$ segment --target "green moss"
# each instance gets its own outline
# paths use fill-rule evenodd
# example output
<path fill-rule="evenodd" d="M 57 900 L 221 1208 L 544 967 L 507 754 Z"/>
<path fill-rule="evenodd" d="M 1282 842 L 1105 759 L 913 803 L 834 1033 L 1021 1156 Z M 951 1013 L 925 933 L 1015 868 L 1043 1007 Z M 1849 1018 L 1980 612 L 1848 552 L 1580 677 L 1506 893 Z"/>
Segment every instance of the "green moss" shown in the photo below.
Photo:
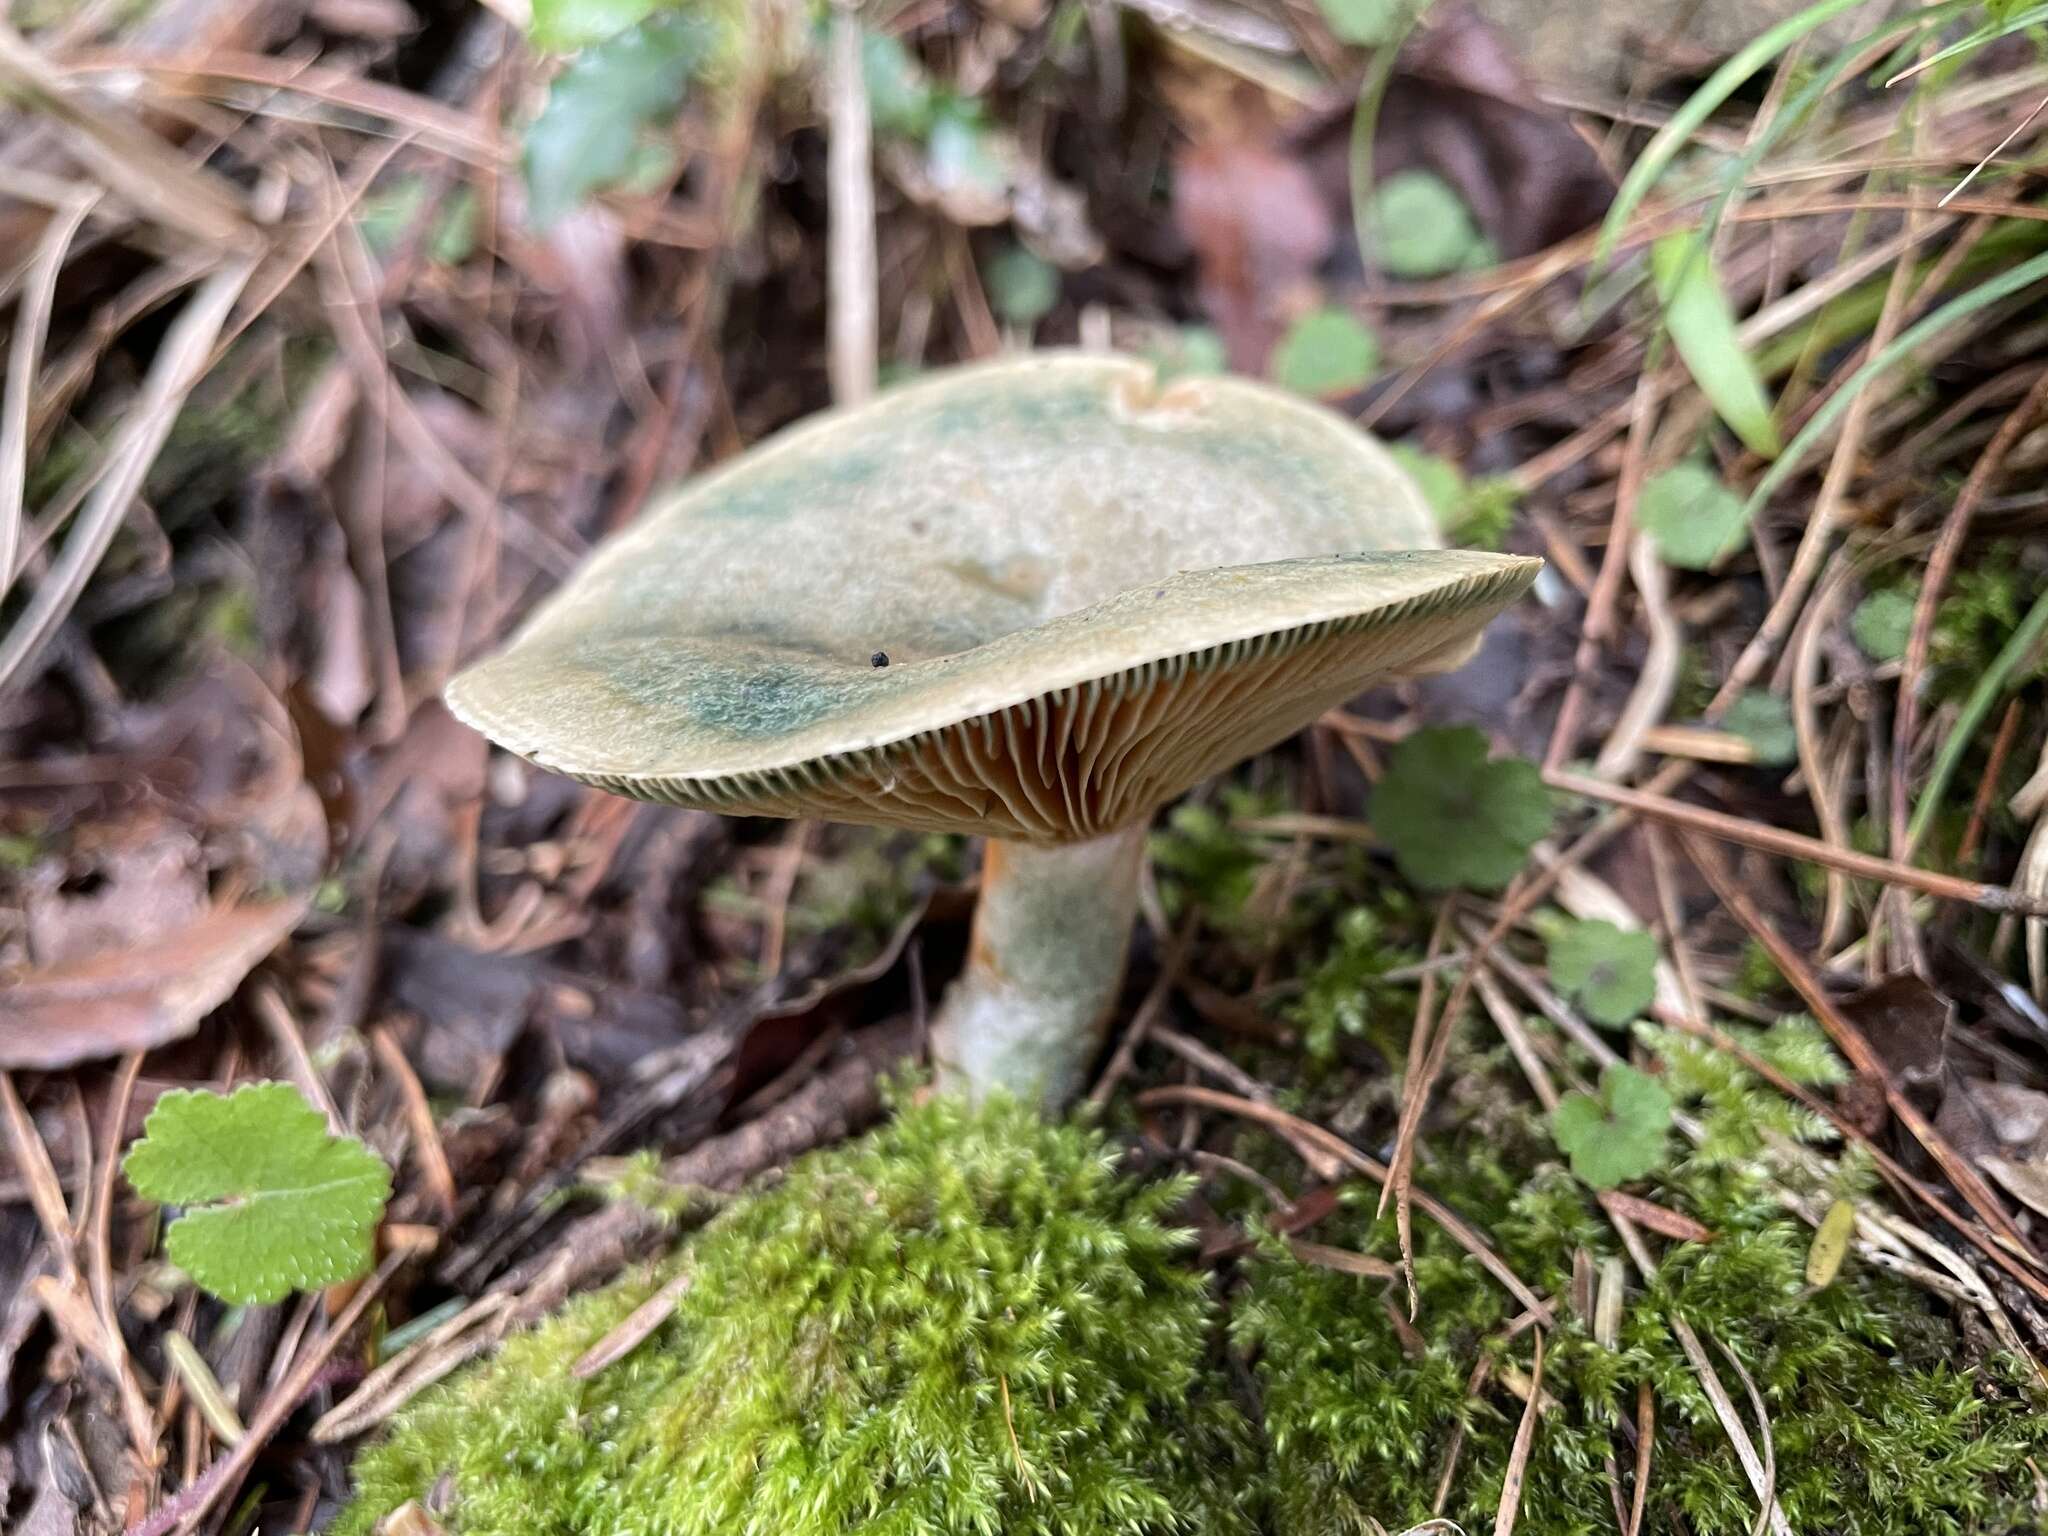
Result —
<path fill-rule="evenodd" d="M 1724 1349 L 1752 1375 L 1766 1403 L 1777 1464 L 1777 1493 L 1792 1530 L 1842 1536 L 1915 1536 L 2023 1530 L 2034 1483 L 2026 1461 L 2048 1445 L 2048 1423 L 1995 1362 L 1965 1370 L 1957 1326 L 1916 1292 L 1853 1259 L 1830 1287 L 1812 1292 L 1803 1277 L 1811 1230 L 1787 1213 L 1764 1172 L 1763 1144 L 1822 1131 L 1720 1055 L 1646 1033 L 1660 1047 L 1668 1083 L 1706 1130 L 1700 1149 L 1644 1192 L 1712 1228 L 1710 1243 L 1663 1243 L 1662 1270 L 1648 1285 L 1632 1280 L 1611 1348 L 1569 1316 L 1548 1336 L 1543 1390 L 1557 1402 L 1539 1420 L 1517 1527 L 1522 1536 L 1576 1536 L 1615 1529 L 1607 1461 L 1633 1466 L 1633 1444 L 1617 1426 L 1634 1421 L 1638 1383 L 1653 1386 L 1657 1415 L 1645 1531 L 1740 1536 L 1755 1527 L 1757 1499 L 1671 1326 L 1681 1316 L 1699 1333 L 1754 1436 L 1756 1427 Z M 1279 1536 L 1329 1536 L 1403 1527 L 1429 1516 L 1453 1434 L 1465 1437 L 1444 1513 L 1471 1529 L 1487 1529 L 1497 1508 L 1522 1402 L 1499 1385 L 1506 1369 L 1529 1370 L 1530 1339 L 1503 1337 L 1519 1307 L 1431 1225 L 1417 1220 L 1420 1352 L 1411 1353 L 1382 1307 L 1376 1283 L 1298 1263 L 1275 1245 L 1255 1261 L 1233 1315 L 1234 1341 L 1254 1358 L 1269 1445 L 1267 1526 Z M 1543 1295 L 1568 1296 L 1576 1248 L 1600 1260 L 1619 1253 L 1611 1229 L 1583 1186 L 1546 1158 L 1533 1115 L 1495 1119 L 1491 1135 L 1432 1135 L 1442 1160 L 1424 1172 L 1433 1188 L 1488 1227 L 1508 1265 Z M 1745 1041 L 1799 1080 L 1825 1082 L 1840 1071 L 1810 1022 L 1795 1019 Z M 1315 1237 L 1393 1259 L 1391 1220 L 1374 1221 L 1368 1198 L 1324 1225 Z M 1493 1384 L 1472 1395 L 1467 1383 L 1484 1360 Z M 1839 1171 L 1834 1187 L 1856 1184 L 1854 1168 Z"/>
<path fill-rule="evenodd" d="M 692 1277 L 673 1314 L 628 1357 L 581 1382 L 568 1367 L 664 1282 L 653 1270 L 580 1301 L 538 1330 L 509 1342 L 495 1361 L 425 1396 L 356 1467 L 360 1496 L 335 1529 L 359 1535 L 406 1499 L 426 1501 L 452 1532 L 787 1536 L 1225 1532 L 1248 1529 L 1233 1500 L 1243 1436 L 1235 1407 L 1210 1384 L 1213 1308 L 1206 1277 L 1185 1261 L 1186 1235 L 1166 1225 L 1187 1184 L 1128 1180 L 1102 1137 L 999 1103 L 976 1113 L 944 1100 L 909 1110 L 873 1137 L 799 1161 L 777 1189 L 739 1202 L 669 1263 Z"/>

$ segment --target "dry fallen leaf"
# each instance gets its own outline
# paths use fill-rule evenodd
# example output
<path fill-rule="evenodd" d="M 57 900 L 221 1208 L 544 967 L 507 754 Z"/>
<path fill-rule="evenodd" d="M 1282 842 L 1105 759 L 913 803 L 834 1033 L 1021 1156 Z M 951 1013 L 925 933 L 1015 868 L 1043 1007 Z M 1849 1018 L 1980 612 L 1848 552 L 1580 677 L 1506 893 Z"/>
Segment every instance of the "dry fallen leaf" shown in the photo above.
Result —
<path fill-rule="evenodd" d="M 1217 140 L 1193 145 L 1175 157 L 1174 220 L 1197 254 L 1201 302 L 1224 340 L 1231 366 L 1242 373 L 1264 374 L 1267 357 L 1286 324 L 1276 301 L 1310 280 L 1333 246 L 1336 232 L 1331 212 L 1312 178 L 1299 161 L 1262 142 Z"/>
<path fill-rule="evenodd" d="M 44 966 L 0 986 L 0 1069 L 55 1070 L 86 1061 L 155 1047 L 189 1034 L 210 1011 L 228 1000 L 250 970 L 288 935 L 308 907 L 308 894 L 287 899 L 211 909 L 190 924 L 144 944 Z"/>

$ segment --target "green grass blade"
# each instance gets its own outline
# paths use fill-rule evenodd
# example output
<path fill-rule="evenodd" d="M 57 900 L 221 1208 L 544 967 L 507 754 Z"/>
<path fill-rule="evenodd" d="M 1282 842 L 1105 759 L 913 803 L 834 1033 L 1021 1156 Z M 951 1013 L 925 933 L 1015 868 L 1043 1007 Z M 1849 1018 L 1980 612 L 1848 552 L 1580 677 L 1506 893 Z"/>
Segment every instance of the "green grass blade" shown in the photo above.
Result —
<path fill-rule="evenodd" d="M 1698 89 L 1657 133 L 1625 177 L 1603 226 L 1596 246 L 1595 266 L 1604 265 L 1611 255 L 1628 220 L 1692 135 L 1748 80 L 1804 36 L 1866 0 L 1822 0 L 1768 30 L 1730 58 Z"/>
<path fill-rule="evenodd" d="M 1968 36 L 1942 49 L 1908 69 L 1893 76 L 1885 82 L 1888 87 L 1940 65 L 1948 60 L 2048 20 L 2048 4 L 2036 4 L 2007 18 L 2001 23 L 1991 23 Z"/>
<path fill-rule="evenodd" d="M 1925 787 L 1915 804 L 1905 846 L 1896 856 L 1911 861 L 1941 805 L 1943 795 L 1973 737 L 1996 702 L 2008 690 L 2013 672 L 2040 642 L 2048 627 L 2048 593 L 2041 595 L 1973 687 L 1932 764 Z"/>
<path fill-rule="evenodd" d="M 1806 453 L 1825 436 L 1865 388 L 1924 342 L 1989 305 L 2048 278 L 2048 252 L 1994 276 L 1924 317 L 1904 331 L 1853 375 L 1802 428 L 1750 494 L 1744 510 L 1744 522 L 1751 522 L 1768 500 L 1800 466 Z"/>
<path fill-rule="evenodd" d="M 1752 360 L 1738 336 L 1736 322 L 1701 234 L 1684 231 L 1662 237 L 1652 246 L 1650 260 L 1654 284 L 1667 329 L 1680 358 L 1716 412 L 1751 450 L 1766 458 L 1775 457 L 1782 447 L 1769 401 Z"/>

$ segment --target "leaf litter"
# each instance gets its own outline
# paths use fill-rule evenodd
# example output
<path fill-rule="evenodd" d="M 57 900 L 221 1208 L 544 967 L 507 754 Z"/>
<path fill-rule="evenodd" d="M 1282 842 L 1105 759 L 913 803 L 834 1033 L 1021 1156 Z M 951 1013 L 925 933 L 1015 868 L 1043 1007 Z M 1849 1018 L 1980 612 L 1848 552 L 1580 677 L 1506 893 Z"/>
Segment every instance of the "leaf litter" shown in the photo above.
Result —
<path fill-rule="evenodd" d="M 1141 943 L 1131 991 L 1159 1026 L 1117 1059 L 1146 1156 L 1195 1159 L 1217 1255 L 1249 1252 L 1244 1189 L 1287 1197 L 1294 1250 L 1350 1284 L 1386 1286 L 1410 1255 L 1325 1241 L 1344 1170 L 1387 1177 L 1393 1221 L 1454 1233 L 1461 1264 L 1537 1319 L 1544 1383 L 1462 1375 L 1515 1435 L 1516 1527 L 1541 1529 L 1549 1394 L 1571 1379 L 1567 1296 L 1541 1294 L 1432 1183 L 1446 1142 L 1512 1137 L 1603 1191 L 1590 1208 L 1634 1267 L 1726 1240 L 1681 1183 L 1704 1114 L 1828 1136 L 1772 1176 L 1817 1234 L 1798 1262 L 1832 1293 L 1883 1261 L 1969 1336 L 2047 1356 L 2043 869 L 2040 469 L 2039 224 L 2010 173 L 2043 139 L 2024 56 L 1978 45 L 1885 91 L 1848 69 L 1826 26 L 1796 52 L 1680 38 L 1633 59 L 1597 27 L 1573 41 L 1605 90 L 1537 77 L 1556 40 L 1514 37 L 1466 5 L 1433 8 L 1392 58 L 1362 173 L 1390 240 L 1353 215 L 1361 80 L 1392 16 L 1356 3 L 1277 16 L 1160 0 L 1111 33 L 1027 6 L 878 18 L 867 48 L 878 136 L 881 336 L 898 374 L 1010 345 L 1110 341 L 1197 373 L 1227 365 L 1338 402 L 1430 462 L 1449 536 L 1547 556 L 1545 586 L 1463 673 L 1357 703 L 1161 826 L 1184 949 Z M 14 295 L 0 452 L 0 1063 L 10 1099 L 0 1185 L 0 1503 L 42 1530 L 222 1526 L 259 1455 L 253 1517 L 283 1526 L 342 1486 L 345 1450 L 429 1378 L 665 1240 L 675 1212 L 581 1193 L 645 1147 L 668 1179 L 733 1187 L 876 1115 L 876 1083 L 963 952 L 960 850 L 835 829 L 788 848 L 754 828 L 625 806 L 489 753 L 434 703 L 451 668 L 501 635 L 651 491 L 826 403 L 825 159 L 801 28 L 716 71 L 658 50 L 609 91 L 605 47 L 663 19 L 613 4 L 441 11 L 324 5 L 36 14 L 8 46 L 9 244 L 43 265 Z M 241 1323 L 165 1268 L 158 1221 L 115 1174 L 153 1105 L 307 1075 L 392 1181 L 367 1280 Z M 1745 1361 L 1694 1338 L 1684 1357 L 1756 1521 L 1791 1496 Z M 1651 1511 L 1676 1405 L 1657 1389 L 1612 1470 L 1615 1507 Z M 142 1384 L 214 1377 L 245 1432 L 157 1411 Z M 1856 1071 L 1815 1080 L 1775 1020 L 1806 1011 Z M 1923 60 L 1974 34 L 1931 15 L 1884 23 Z M 1896 169 L 1972 166 L 2018 132 L 1948 203 Z M 378 1377 L 369 1317 L 398 1327 L 441 1316 Z M 1301 1161 L 1248 1150 L 1240 1119 Z M 1822 1186 L 1876 1168 L 1843 1207 Z"/>

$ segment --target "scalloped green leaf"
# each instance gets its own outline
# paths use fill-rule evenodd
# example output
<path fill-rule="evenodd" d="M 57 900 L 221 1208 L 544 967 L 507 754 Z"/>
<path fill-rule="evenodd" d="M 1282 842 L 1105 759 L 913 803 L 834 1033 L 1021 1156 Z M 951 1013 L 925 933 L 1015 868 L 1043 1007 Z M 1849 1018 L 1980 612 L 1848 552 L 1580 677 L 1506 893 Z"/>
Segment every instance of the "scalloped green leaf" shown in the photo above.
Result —
<path fill-rule="evenodd" d="M 1370 382 L 1379 369 L 1379 343 L 1371 330 L 1347 310 L 1324 308 L 1309 312 L 1295 321 L 1276 347 L 1270 364 L 1273 379 L 1285 387 L 1318 400 L 1352 394 Z"/>
<path fill-rule="evenodd" d="M 231 1304 L 265 1304 L 354 1278 L 368 1271 L 373 1257 L 372 1237 L 392 1189 L 388 1166 L 359 1140 L 331 1135 L 324 1116 L 287 1082 L 248 1084 L 225 1096 L 205 1091 L 173 1090 L 158 1100 L 122 1167 L 131 1184 L 148 1200 L 186 1208 L 171 1225 L 165 1242 L 170 1259 L 203 1288 Z"/>
<path fill-rule="evenodd" d="M 1479 729 L 1463 727 L 1415 731 L 1395 748 L 1370 806 L 1373 826 L 1392 849 L 1401 872 L 1410 882 L 1427 891 L 1463 887 L 1485 891 L 1500 890 L 1518 873 L 1531 847 L 1550 830 L 1554 806 L 1535 765 L 1513 756 L 1490 760 L 1487 738 Z"/>
<path fill-rule="evenodd" d="M 1851 616 L 1850 628 L 1857 645 L 1874 660 L 1884 662 L 1900 660 L 1908 648 L 1916 605 L 1915 592 L 1900 588 L 1886 588 L 1871 593 L 1862 600 Z"/>
<path fill-rule="evenodd" d="M 1657 1079 L 1619 1062 L 1602 1072 L 1598 1097 L 1581 1092 L 1568 1093 L 1551 1113 L 1552 1134 L 1559 1148 L 1568 1155 L 1573 1174 L 1595 1189 L 1607 1189 L 1654 1172 L 1665 1164 L 1673 1107 L 1671 1095 Z"/>
<path fill-rule="evenodd" d="M 1549 944 L 1548 957 L 1552 985 L 1574 1001 L 1596 1023 L 1612 1028 L 1623 1027 L 1646 1011 L 1655 996 L 1655 969 L 1659 953 L 1654 938 L 1645 931 L 1625 929 L 1600 919 L 1570 923 Z"/>
<path fill-rule="evenodd" d="M 551 83 L 546 104 L 525 134 L 523 161 L 530 222 L 543 231 L 580 205 L 592 193 L 629 175 L 642 126 L 678 109 L 695 74 L 714 50 L 715 35 L 710 25 L 689 15 L 664 14 L 648 18 L 580 52 Z"/>
<path fill-rule="evenodd" d="M 1725 728 L 1749 743 L 1759 765 L 1784 767 L 1797 758 L 1797 736 L 1788 705 L 1784 700 L 1766 692 L 1752 690 L 1742 694 L 1732 704 L 1723 720 Z"/>
<path fill-rule="evenodd" d="M 1667 564 L 1684 569 L 1709 570 L 1748 544 L 1749 532 L 1743 500 L 1707 465 L 1687 460 L 1648 478 L 1642 488 L 1637 516 Z"/>
<path fill-rule="evenodd" d="M 1420 280 L 1486 264 L 1494 257 L 1490 244 L 1478 227 L 1469 207 L 1450 184 L 1427 170 L 1411 169 L 1389 176 L 1374 188 L 1371 203 L 1371 230 L 1377 262 L 1392 277 Z"/>
<path fill-rule="evenodd" d="M 604 41 L 642 22 L 657 9 L 657 0 L 534 0 L 528 27 L 529 40 L 538 49 L 550 52 L 569 53 Z"/>

